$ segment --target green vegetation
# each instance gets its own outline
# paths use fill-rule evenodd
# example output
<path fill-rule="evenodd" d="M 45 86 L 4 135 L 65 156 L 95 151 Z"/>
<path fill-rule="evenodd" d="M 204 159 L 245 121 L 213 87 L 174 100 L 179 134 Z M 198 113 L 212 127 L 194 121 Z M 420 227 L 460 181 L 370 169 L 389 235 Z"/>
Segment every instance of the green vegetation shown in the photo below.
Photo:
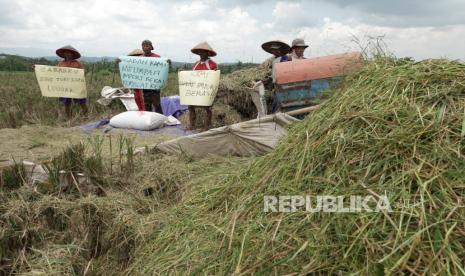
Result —
<path fill-rule="evenodd" d="M 76 125 L 84 122 L 90 119 L 96 119 L 105 118 L 115 113 L 124 111 L 124 107 L 119 102 L 115 101 L 108 107 L 104 107 L 95 101 L 100 98 L 101 89 L 105 86 L 121 87 L 120 79 L 116 76 L 114 82 L 112 75 L 104 75 L 96 74 L 91 81 L 88 73 L 86 78 L 87 82 L 89 113 L 87 118 L 80 116 L 76 116 L 69 122 L 64 115 L 63 105 L 58 102 L 58 99 L 42 97 L 35 75 L 31 72 L 0 72 L 0 93 L 2 96 L 0 99 L 0 128 L 16 128 L 26 124 L 63 125 Z M 74 114 L 80 112 L 80 108 L 76 105 L 72 105 Z"/>
<path fill-rule="evenodd" d="M 0 71 L 7 71 L 12 72 L 19 71 L 23 72 L 32 71 L 32 65 L 37 64 L 55 66 L 59 59 L 57 56 L 57 60 L 52 60 L 44 58 L 31 58 L 14 55 L 0 54 Z M 118 71 L 117 66 L 113 59 L 104 59 L 99 61 L 80 61 L 84 64 L 86 72 L 92 73 L 99 73 L 103 75 L 110 75 Z M 219 64 L 219 69 L 224 74 L 228 74 L 234 71 L 253 67 L 257 65 L 253 63 L 244 63 L 239 61 L 236 63 L 231 63 Z M 172 61 L 171 72 L 176 72 L 178 68 L 189 70 L 192 68 L 192 63 L 178 62 Z"/>
<path fill-rule="evenodd" d="M 32 65 L 36 64 L 51 65 L 55 65 L 56 63 L 55 61 L 51 61 L 44 58 L 28 58 L 14 55 L 10 55 L 0 54 L 0 71 L 8 71 L 12 72 L 17 71 L 32 71 Z"/>

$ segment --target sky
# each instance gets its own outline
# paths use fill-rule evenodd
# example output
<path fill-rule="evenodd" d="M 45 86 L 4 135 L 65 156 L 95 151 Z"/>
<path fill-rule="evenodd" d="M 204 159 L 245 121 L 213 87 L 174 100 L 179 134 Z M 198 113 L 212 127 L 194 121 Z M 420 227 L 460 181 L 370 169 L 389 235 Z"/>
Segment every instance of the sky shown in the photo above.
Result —
<path fill-rule="evenodd" d="M 390 52 L 399 57 L 412 57 L 418 60 L 429 58 L 445 58 L 465 60 L 465 0 L 459 0 L 318 0 L 296 0 L 276 1 L 254 0 L 198 0 L 190 1 L 180 0 L 166 1 L 144 0 L 125 1 L 115 0 L 0 0 L 0 52 L 30 56 L 53 56 L 57 48 L 69 44 L 78 49 L 83 56 L 121 56 L 140 46 L 141 40 L 148 39 L 152 41 L 155 48 L 154 52 L 176 61 L 192 62 L 199 58 L 190 52 L 190 48 L 205 40 L 219 53 L 214 59 L 220 62 L 260 62 L 271 55 L 261 50 L 261 44 L 270 40 L 281 40 L 289 44 L 295 38 L 303 38 L 309 46 L 305 52 L 306 57 L 315 57 L 364 49 L 371 39 L 380 38 Z"/>

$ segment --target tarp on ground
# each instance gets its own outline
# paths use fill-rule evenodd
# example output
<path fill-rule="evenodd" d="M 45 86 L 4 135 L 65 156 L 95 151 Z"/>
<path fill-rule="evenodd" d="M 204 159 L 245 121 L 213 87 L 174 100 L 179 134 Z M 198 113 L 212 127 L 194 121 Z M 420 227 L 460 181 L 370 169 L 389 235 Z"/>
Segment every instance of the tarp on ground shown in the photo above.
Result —
<path fill-rule="evenodd" d="M 213 129 L 208 131 L 192 135 L 178 138 L 157 145 L 153 148 L 168 154 L 185 154 L 195 157 L 202 157 L 211 154 L 217 155 L 248 156 L 253 156 L 262 155 L 272 150 L 277 144 L 280 138 L 287 133 L 287 128 L 290 124 L 299 120 L 291 116 L 281 113 L 269 115 L 256 119 L 231 125 Z"/>

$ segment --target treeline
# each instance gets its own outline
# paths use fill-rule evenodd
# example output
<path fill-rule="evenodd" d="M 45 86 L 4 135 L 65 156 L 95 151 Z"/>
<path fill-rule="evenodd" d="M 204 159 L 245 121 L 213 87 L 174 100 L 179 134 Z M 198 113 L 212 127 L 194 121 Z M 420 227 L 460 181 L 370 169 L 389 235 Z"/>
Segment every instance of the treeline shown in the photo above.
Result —
<path fill-rule="evenodd" d="M 244 63 L 240 61 L 236 62 L 238 63 L 234 63 L 218 64 L 219 70 L 220 70 L 222 74 L 227 74 L 237 70 L 245 69 L 256 66 L 258 65 L 254 63 Z M 188 70 L 192 69 L 192 64 L 189 63 L 185 63 L 181 66 L 177 66 L 183 69 Z M 176 70 L 176 66 L 174 65 L 172 70 Z"/>
<path fill-rule="evenodd" d="M 44 58 L 29 58 L 20 56 L 0 54 L 0 71 L 32 71 L 32 64 L 55 65 L 57 61 L 51 61 Z"/>
<path fill-rule="evenodd" d="M 32 58 L 14 55 L 0 54 L 0 71 L 32 71 L 32 65 L 37 64 L 48 65 L 52 66 L 56 65 L 58 61 L 44 58 Z M 113 60 L 102 60 L 97 62 L 81 61 L 85 67 L 86 72 L 91 73 L 91 72 L 98 73 L 101 75 L 112 74 L 119 69 Z M 258 65 L 253 63 L 244 63 L 240 61 L 236 63 L 219 64 L 219 70 L 221 70 L 222 74 L 227 74 L 237 70 L 249 68 Z M 180 68 L 188 70 L 192 68 L 192 63 L 172 62 L 171 71 L 176 72 Z"/>
<path fill-rule="evenodd" d="M 37 64 L 55 66 L 60 59 L 54 60 L 43 58 L 32 58 L 14 55 L 0 54 L 0 71 L 33 71 L 32 65 Z M 110 73 L 114 72 L 117 68 L 115 62 L 110 60 L 105 60 L 94 62 L 84 61 L 80 60 L 83 65 L 85 66 L 85 70 L 88 72 L 94 71 L 95 72 L 107 71 Z"/>

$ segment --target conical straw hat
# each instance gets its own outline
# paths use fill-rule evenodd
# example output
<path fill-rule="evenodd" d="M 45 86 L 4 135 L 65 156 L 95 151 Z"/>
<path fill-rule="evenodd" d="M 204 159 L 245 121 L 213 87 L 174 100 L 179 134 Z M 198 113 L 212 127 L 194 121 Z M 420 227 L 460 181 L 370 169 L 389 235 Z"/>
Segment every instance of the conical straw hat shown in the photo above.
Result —
<path fill-rule="evenodd" d="M 71 52 L 73 55 L 73 59 L 77 59 L 81 57 L 80 53 L 73 47 L 70 45 L 66 45 L 56 50 L 56 54 L 61 57 L 64 58 L 64 52 Z"/>
<path fill-rule="evenodd" d="M 202 42 L 191 49 L 191 52 L 195 54 L 199 55 L 199 50 L 205 50 L 209 52 L 209 56 L 216 56 L 216 54 L 217 54 L 207 42 Z"/>
<path fill-rule="evenodd" d="M 132 50 L 129 54 L 128 52 L 128 56 L 140 56 L 144 54 L 144 52 L 140 49 L 136 49 Z"/>
<path fill-rule="evenodd" d="M 262 49 L 269 53 L 274 54 L 277 50 L 282 55 L 288 54 L 291 47 L 289 45 L 284 42 L 277 40 L 275 40 L 273 41 L 266 42 L 262 44 Z"/>

